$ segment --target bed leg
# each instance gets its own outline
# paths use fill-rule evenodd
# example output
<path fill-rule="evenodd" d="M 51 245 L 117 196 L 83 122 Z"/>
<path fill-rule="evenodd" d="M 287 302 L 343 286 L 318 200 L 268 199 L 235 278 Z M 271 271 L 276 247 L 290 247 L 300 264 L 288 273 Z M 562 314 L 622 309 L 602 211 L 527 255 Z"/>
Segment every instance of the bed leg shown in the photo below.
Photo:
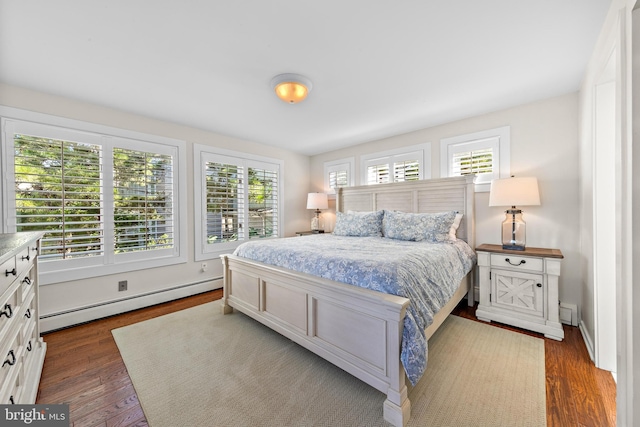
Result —
<path fill-rule="evenodd" d="M 220 307 L 221 309 L 221 313 L 224 314 L 230 314 L 233 312 L 233 308 L 227 304 L 223 301 L 223 302 Z"/>
<path fill-rule="evenodd" d="M 223 295 L 221 303 L 221 314 L 230 314 L 233 312 L 233 308 L 228 304 L 227 299 L 229 292 L 229 284 L 230 272 L 229 268 L 228 259 L 225 255 L 221 255 L 221 259 L 223 267 Z"/>
<path fill-rule="evenodd" d="M 383 410 L 383 416 L 386 421 L 397 427 L 405 427 L 410 419 L 411 405 L 407 395 L 407 388 L 404 387 L 403 391 L 399 393 L 390 390 L 384 403 Z M 400 402 L 400 404 L 393 403 L 395 402 L 393 401 Z"/>

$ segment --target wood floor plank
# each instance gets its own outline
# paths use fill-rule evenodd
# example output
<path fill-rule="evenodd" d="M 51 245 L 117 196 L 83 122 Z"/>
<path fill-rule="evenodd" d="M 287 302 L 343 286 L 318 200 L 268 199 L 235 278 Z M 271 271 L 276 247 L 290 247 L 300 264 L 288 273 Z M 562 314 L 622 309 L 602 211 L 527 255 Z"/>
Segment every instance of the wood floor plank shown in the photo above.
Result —
<path fill-rule="evenodd" d="M 110 317 L 74 327 L 45 334 L 44 338 L 48 346 L 37 403 L 70 403 L 72 426 L 77 427 L 148 427 L 130 379 L 111 333 L 114 329 L 219 299 L 222 295 L 221 289 L 202 294 Z M 494 326 L 545 339 L 545 353 L 547 401 L 547 423 L 549 427 L 582 426 L 615 426 L 615 383 L 610 373 L 597 369 L 591 361 L 578 328 L 564 325 L 565 340 L 561 342 L 545 338 L 537 333 L 491 322 Z M 453 313 L 476 321 L 475 307 L 467 307 L 464 300 Z"/>
<path fill-rule="evenodd" d="M 138 404 L 106 420 L 107 427 L 127 427 L 132 426 L 147 425 L 146 419 L 142 410 L 139 404 Z"/>

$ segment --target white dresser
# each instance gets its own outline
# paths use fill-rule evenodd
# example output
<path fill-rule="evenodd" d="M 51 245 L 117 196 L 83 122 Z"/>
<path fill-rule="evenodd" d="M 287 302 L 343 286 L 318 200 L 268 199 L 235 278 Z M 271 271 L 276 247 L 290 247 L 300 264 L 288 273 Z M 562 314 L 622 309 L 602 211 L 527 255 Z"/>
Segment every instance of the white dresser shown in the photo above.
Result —
<path fill-rule="evenodd" d="M 40 336 L 39 321 L 37 256 L 42 232 L 25 232 L 24 233 L 0 234 L 0 364 L 0 404 L 31 404 L 35 403 L 46 350 L 46 345 Z"/>
<path fill-rule="evenodd" d="M 558 284 L 563 256 L 560 250 L 543 248 L 527 248 L 523 251 L 504 250 L 501 245 L 482 244 L 476 248 L 479 270 L 480 301 L 476 313 L 477 318 L 484 321 L 495 321 L 542 333 L 547 337 L 559 340 L 564 339 L 564 332 L 559 316 L 559 293 Z"/>

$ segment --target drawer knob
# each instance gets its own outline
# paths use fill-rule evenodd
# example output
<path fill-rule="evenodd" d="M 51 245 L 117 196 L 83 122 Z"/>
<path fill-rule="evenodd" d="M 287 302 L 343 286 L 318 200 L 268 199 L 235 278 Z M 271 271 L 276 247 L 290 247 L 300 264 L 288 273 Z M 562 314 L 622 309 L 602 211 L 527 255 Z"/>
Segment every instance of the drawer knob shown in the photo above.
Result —
<path fill-rule="evenodd" d="M 11 274 L 15 276 L 17 275 L 17 272 L 15 267 L 11 270 L 6 270 L 5 273 L 5 277 L 9 276 L 9 274 Z"/>
<path fill-rule="evenodd" d="M 12 308 L 10 304 L 5 304 L 4 309 L 5 310 L 0 311 L 0 317 L 4 315 L 5 316 L 8 318 L 11 318 L 13 314 Z"/>
<path fill-rule="evenodd" d="M 28 350 L 29 352 L 32 351 L 32 344 L 31 340 L 29 340 L 27 348 L 27 352 Z"/>
<path fill-rule="evenodd" d="M 2 367 L 3 367 L 8 364 L 9 366 L 13 366 L 16 362 L 16 358 L 13 350 L 10 350 L 8 354 L 8 355 L 7 359 L 3 362 Z"/>
<path fill-rule="evenodd" d="M 526 260 L 519 260 L 521 261 L 517 264 L 511 262 L 509 258 L 505 258 L 505 261 L 509 263 L 509 264 L 514 266 L 518 266 L 522 264 L 525 264 L 526 262 Z"/>
<path fill-rule="evenodd" d="M 30 309 L 27 309 L 25 314 L 25 318 L 26 316 L 29 320 L 31 318 L 31 314 Z"/>
<path fill-rule="evenodd" d="M 537 283 L 536 286 L 540 288 L 542 287 L 542 284 L 541 283 Z"/>
<path fill-rule="evenodd" d="M 15 404 L 15 401 L 13 396 L 10 396 L 9 400 L 10 404 L 13 404 L 11 405 Z"/>
<path fill-rule="evenodd" d="M 27 276 L 25 276 L 24 280 L 23 278 L 23 283 L 26 283 L 27 285 L 31 285 L 32 283 L 31 279 Z"/>
<path fill-rule="evenodd" d="M 24 261 L 25 260 L 29 261 L 30 259 L 30 255 L 26 255 L 28 256 L 23 256 L 20 258 Z"/>

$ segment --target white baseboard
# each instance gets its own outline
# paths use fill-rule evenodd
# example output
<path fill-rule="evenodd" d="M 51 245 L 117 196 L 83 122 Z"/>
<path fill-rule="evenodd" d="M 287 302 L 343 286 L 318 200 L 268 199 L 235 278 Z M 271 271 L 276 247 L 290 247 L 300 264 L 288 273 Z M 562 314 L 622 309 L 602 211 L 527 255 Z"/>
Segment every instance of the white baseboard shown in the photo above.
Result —
<path fill-rule="evenodd" d="M 579 328 L 584 341 L 591 360 L 595 362 L 595 355 L 593 342 L 588 334 L 587 335 L 586 328 L 584 322 L 580 321 Z"/>
<path fill-rule="evenodd" d="M 47 332 L 110 316 L 145 307 L 221 288 L 222 286 L 222 278 L 214 280 L 183 285 L 150 293 L 143 294 L 127 298 L 106 303 L 88 306 L 51 314 L 41 317 L 40 322 L 40 326 L 41 332 Z"/>

